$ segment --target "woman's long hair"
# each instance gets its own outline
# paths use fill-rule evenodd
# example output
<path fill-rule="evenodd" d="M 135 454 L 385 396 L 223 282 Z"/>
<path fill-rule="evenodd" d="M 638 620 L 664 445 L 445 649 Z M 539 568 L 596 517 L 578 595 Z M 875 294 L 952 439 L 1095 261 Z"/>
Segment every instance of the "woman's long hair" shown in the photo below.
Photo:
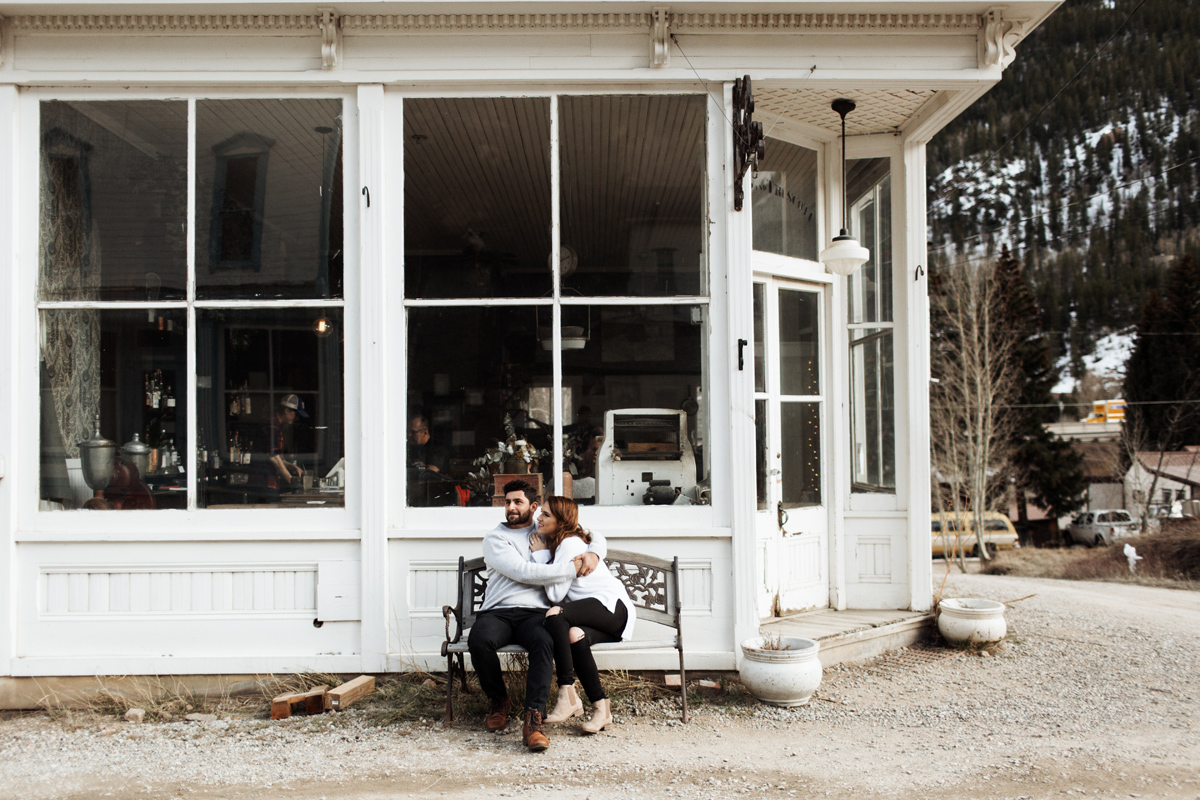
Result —
<path fill-rule="evenodd" d="M 557 548 L 566 537 L 576 536 L 582 539 L 586 543 L 591 544 L 591 534 L 580 526 L 578 521 L 579 513 L 578 506 L 574 500 L 563 496 L 552 495 L 545 497 L 544 506 L 557 521 L 558 525 L 554 533 L 547 538 L 547 542 L 552 562 Z"/>

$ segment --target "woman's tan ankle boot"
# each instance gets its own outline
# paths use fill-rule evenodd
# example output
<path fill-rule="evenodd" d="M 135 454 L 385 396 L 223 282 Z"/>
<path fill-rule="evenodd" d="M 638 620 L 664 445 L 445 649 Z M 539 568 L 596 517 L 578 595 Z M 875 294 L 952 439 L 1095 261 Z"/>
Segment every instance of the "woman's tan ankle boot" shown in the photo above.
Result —
<path fill-rule="evenodd" d="M 544 723 L 559 723 L 575 716 L 583 716 L 583 704 L 576 692 L 575 685 L 567 686 L 559 686 L 556 702 L 553 708 L 544 719 Z"/>
<path fill-rule="evenodd" d="M 593 707 L 592 718 L 581 725 L 581 730 L 589 734 L 594 734 L 599 732 L 612 725 L 613 721 L 611 710 L 610 700 L 606 698 L 596 702 Z"/>

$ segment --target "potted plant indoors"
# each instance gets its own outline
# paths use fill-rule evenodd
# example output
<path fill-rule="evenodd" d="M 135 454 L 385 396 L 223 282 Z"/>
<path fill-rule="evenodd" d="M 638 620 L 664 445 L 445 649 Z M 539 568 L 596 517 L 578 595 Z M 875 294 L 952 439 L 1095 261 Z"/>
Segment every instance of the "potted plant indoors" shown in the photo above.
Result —
<path fill-rule="evenodd" d="M 741 643 L 743 661 L 740 671 L 740 680 L 756 699 L 769 704 L 788 707 L 807 704 L 821 682 L 822 667 L 818 657 L 819 643 L 811 639 L 774 635 L 751 637 Z"/>

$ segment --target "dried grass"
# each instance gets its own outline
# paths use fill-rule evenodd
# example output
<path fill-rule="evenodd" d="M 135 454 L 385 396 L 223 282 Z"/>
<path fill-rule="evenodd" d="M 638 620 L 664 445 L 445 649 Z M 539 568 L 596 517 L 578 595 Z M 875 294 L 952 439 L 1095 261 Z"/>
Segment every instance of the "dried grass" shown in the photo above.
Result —
<path fill-rule="evenodd" d="M 1176 525 L 1167 530 L 1122 540 L 1113 546 L 1090 549 L 1044 549 L 1028 548 L 1001 552 L 993 562 L 985 566 L 981 571 L 990 574 L 1082 580 L 1112 581 L 1195 589 L 1200 588 L 1200 521 Z M 1132 545 L 1142 560 L 1138 562 L 1136 572 L 1131 575 L 1124 551 L 1124 543 Z"/>

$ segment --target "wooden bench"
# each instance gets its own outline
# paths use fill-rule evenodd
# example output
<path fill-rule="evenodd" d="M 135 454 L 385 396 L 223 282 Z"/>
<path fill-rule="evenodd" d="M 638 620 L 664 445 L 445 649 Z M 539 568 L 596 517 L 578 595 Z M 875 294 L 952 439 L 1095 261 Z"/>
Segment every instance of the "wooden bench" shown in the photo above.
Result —
<path fill-rule="evenodd" d="M 683 722 L 688 722 L 685 669 L 679 597 L 679 557 L 669 561 L 629 551 L 609 550 L 605 560 L 608 567 L 624 584 L 634 605 L 638 619 L 674 629 L 674 635 L 668 638 L 595 644 L 592 648 L 594 652 L 624 651 L 673 648 L 678 651 Z M 456 606 L 443 606 L 446 629 L 446 637 L 440 652 L 447 660 L 447 697 L 444 724 L 448 726 L 453 720 L 454 677 L 459 676 L 464 694 L 468 691 L 465 655 L 468 651 L 468 633 L 483 602 L 487 585 L 486 566 L 483 557 L 468 560 L 460 557 L 457 582 L 458 594 Z M 523 647 L 514 644 L 500 648 L 499 653 L 525 652 Z M 453 637 L 450 630 L 452 617 L 456 625 Z"/>

